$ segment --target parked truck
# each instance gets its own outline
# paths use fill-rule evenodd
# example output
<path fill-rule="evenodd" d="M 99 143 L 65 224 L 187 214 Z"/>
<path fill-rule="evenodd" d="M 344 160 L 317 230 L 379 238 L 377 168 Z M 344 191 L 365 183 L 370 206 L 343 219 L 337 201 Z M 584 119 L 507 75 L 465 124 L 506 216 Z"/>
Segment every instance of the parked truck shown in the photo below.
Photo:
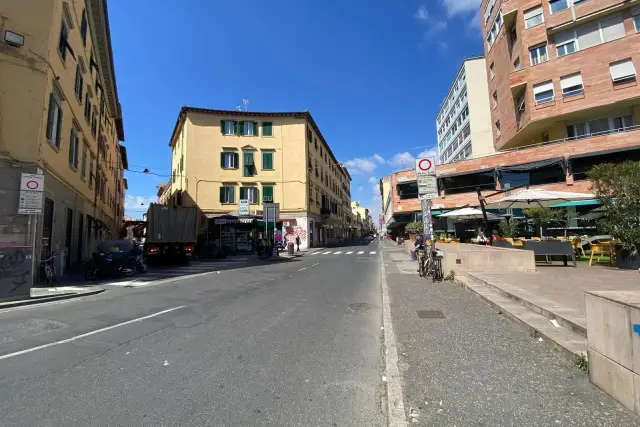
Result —
<path fill-rule="evenodd" d="M 166 263 L 186 263 L 193 256 L 196 245 L 197 237 L 197 207 L 171 206 L 151 203 L 147 213 L 147 222 L 146 239 L 144 244 L 145 254 L 148 261 Z"/>

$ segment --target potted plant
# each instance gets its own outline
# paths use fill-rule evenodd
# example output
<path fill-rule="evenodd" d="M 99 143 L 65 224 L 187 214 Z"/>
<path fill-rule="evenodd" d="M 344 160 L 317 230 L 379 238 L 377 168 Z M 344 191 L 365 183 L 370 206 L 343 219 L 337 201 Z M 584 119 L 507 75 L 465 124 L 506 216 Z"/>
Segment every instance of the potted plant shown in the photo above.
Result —
<path fill-rule="evenodd" d="M 516 220 L 507 221 L 504 217 L 499 224 L 499 230 L 502 237 L 506 237 L 511 238 L 516 237 L 519 231 L 520 222 Z"/>
<path fill-rule="evenodd" d="M 566 211 L 563 209 L 555 209 L 547 207 L 533 207 L 535 208 L 524 209 L 523 212 L 525 216 L 534 220 L 538 229 L 540 230 L 541 236 L 539 237 L 543 237 L 544 233 L 543 225 L 549 223 L 554 223 L 562 226 L 564 230 L 564 236 L 567 237 L 567 230 L 568 222 L 566 218 Z"/>
<path fill-rule="evenodd" d="M 592 189 L 599 199 L 604 215 L 599 221 L 602 230 L 615 238 L 617 242 L 616 249 L 616 267 L 630 269 L 640 269 L 640 162 L 627 161 L 619 164 L 603 164 L 593 167 L 588 173 L 588 178 L 592 180 Z"/>
<path fill-rule="evenodd" d="M 416 239 L 416 235 L 421 234 L 423 229 L 423 225 L 422 223 L 417 221 L 413 221 L 406 225 L 405 229 L 405 233 L 409 234 L 409 236 L 410 240 L 414 241 Z"/>

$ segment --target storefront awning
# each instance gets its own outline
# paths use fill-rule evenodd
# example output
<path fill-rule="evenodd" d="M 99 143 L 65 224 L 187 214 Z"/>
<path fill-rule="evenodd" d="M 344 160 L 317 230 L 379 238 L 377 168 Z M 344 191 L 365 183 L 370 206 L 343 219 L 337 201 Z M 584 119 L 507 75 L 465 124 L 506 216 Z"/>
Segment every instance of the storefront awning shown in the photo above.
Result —
<path fill-rule="evenodd" d="M 585 200 L 569 201 L 550 206 L 552 208 L 559 208 L 577 206 L 581 206 L 600 205 L 600 201 L 597 199 L 588 199 L 590 200 Z"/>
<path fill-rule="evenodd" d="M 568 159 L 570 160 L 582 158 L 599 156 L 623 152 L 630 151 L 640 150 L 640 144 L 635 146 L 618 148 L 614 149 L 604 150 L 586 153 L 577 154 L 569 156 Z"/>
<path fill-rule="evenodd" d="M 549 159 L 539 161 L 531 162 L 521 164 L 501 166 L 497 168 L 501 172 L 525 172 L 557 165 L 565 166 L 565 161 L 564 157 L 559 157 L 555 158 Z"/>
<path fill-rule="evenodd" d="M 452 174 L 440 175 L 438 177 L 439 179 L 443 179 L 456 177 L 468 175 L 482 174 L 489 173 L 493 173 L 495 172 L 495 168 L 487 168 L 483 169 L 477 170 L 463 172 L 453 173 Z"/>

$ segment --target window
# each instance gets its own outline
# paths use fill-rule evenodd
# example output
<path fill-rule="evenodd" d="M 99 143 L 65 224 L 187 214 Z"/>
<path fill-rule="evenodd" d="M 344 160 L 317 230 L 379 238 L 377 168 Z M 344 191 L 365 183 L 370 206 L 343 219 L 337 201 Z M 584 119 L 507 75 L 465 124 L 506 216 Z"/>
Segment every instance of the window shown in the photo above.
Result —
<path fill-rule="evenodd" d="M 84 115 L 87 122 L 90 122 L 91 116 L 91 110 L 92 106 L 91 99 L 91 94 L 87 90 L 87 95 L 85 99 L 85 104 Z"/>
<path fill-rule="evenodd" d="M 550 0 L 549 2 L 551 15 L 552 14 L 559 12 L 568 8 L 569 6 L 569 1 L 571 0 Z"/>
<path fill-rule="evenodd" d="M 269 186 L 263 185 L 263 202 L 265 202 L 270 203 L 274 201 L 273 192 L 273 186 Z"/>
<path fill-rule="evenodd" d="M 48 113 L 47 127 L 46 134 L 48 142 L 53 146 L 60 148 L 61 137 L 62 117 L 63 113 L 60 105 L 55 97 L 54 93 L 50 94 Z"/>
<path fill-rule="evenodd" d="M 622 38 L 626 36 L 626 33 L 622 16 L 623 15 L 617 14 L 600 21 L 600 27 L 602 34 L 603 42 L 607 42 L 615 40 Z"/>
<path fill-rule="evenodd" d="M 536 105 L 552 102 L 554 99 L 554 92 L 553 83 L 550 79 L 549 81 L 534 85 L 533 88 L 534 96 Z"/>
<path fill-rule="evenodd" d="M 502 27 L 503 21 L 502 14 L 503 13 L 499 12 L 494 23 L 491 28 L 488 32 L 487 39 L 488 45 L 489 43 L 489 48 L 491 48 L 495 42 L 498 36 L 499 32 Z"/>
<path fill-rule="evenodd" d="M 514 26 L 510 29 L 509 34 L 510 43 L 513 45 L 517 40 L 518 39 L 516 26 Z"/>
<path fill-rule="evenodd" d="M 496 137 L 500 137 L 501 135 L 501 125 L 499 120 L 495 122 L 496 132 Z"/>
<path fill-rule="evenodd" d="M 636 73 L 634 65 L 630 58 L 624 60 L 615 62 L 610 64 L 610 71 L 612 79 L 614 85 L 628 83 L 636 80 Z"/>
<path fill-rule="evenodd" d="M 88 149 L 88 143 L 85 139 L 84 141 L 82 154 L 81 169 L 81 177 L 84 178 L 86 177 L 87 157 Z"/>
<path fill-rule="evenodd" d="M 224 169 L 237 169 L 238 167 L 238 157 L 239 157 L 238 153 L 234 152 L 222 152 L 221 155 L 221 168 Z"/>
<path fill-rule="evenodd" d="M 68 47 L 68 30 L 67 26 L 63 20 L 61 27 L 60 36 L 58 48 L 59 52 L 63 59 L 64 60 L 66 60 L 66 55 Z"/>
<path fill-rule="evenodd" d="M 84 83 L 83 80 L 83 75 L 82 70 L 80 66 L 80 64 L 78 64 L 76 70 L 75 82 L 74 91 L 76 95 L 77 100 L 82 104 L 83 88 Z"/>
<path fill-rule="evenodd" d="M 262 169 L 265 170 L 272 170 L 273 168 L 273 152 L 263 152 L 262 155 Z"/>
<path fill-rule="evenodd" d="M 515 71 L 519 71 L 521 68 L 521 62 L 519 57 L 517 57 L 513 64 L 514 65 L 514 69 Z"/>
<path fill-rule="evenodd" d="M 253 187 L 240 187 L 240 200 L 248 200 L 250 204 L 259 204 L 259 189 L 256 187 L 251 186 Z"/>
<path fill-rule="evenodd" d="M 576 73 L 561 77 L 560 84 L 561 82 L 562 93 L 563 97 L 569 97 L 577 95 L 584 93 L 583 81 L 580 73 Z"/>
<path fill-rule="evenodd" d="M 234 121 L 228 121 L 222 120 L 221 123 L 221 129 L 223 134 L 226 135 L 235 135 L 236 133 L 236 122 Z"/>
<path fill-rule="evenodd" d="M 472 172 L 467 174 L 447 177 L 443 177 L 439 178 L 439 182 L 446 195 L 475 192 L 478 187 L 482 190 L 496 190 L 496 185 L 493 168 L 492 170 L 477 172 Z M 466 156 L 471 157 L 471 145 L 467 145 L 461 153 L 463 158 Z"/>
<path fill-rule="evenodd" d="M 418 187 L 417 180 L 413 182 L 403 183 L 397 184 L 397 192 L 399 199 L 403 200 L 410 199 L 418 199 Z"/>
<path fill-rule="evenodd" d="M 473 145 L 469 144 L 464 148 L 464 157 L 467 158 L 471 158 L 472 154 L 472 146 Z"/>
<path fill-rule="evenodd" d="M 494 91 L 492 95 L 494 106 L 495 109 L 498 105 L 498 96 L 497 91 Z"/>
<path fill-rule="evenodd" d="M 244 152 L 243 155 L 243 176 L 247 177 L 250 176 L 255 176 L 254 153 L 252 152 Z"/>
<path fill-rule="evenodd" d="M 235 187 L 233 186 L 222 186 L 220 189 L 220 203 L 225 204 L 231 204 L 235 203 Z"/>
<path fill-rule="evenodd" d="M 494 64 L 493 61 L 490 65 L 489 69 L 490 73 L 490 78 L 493 79 L 495 78 L 495 73 Z"/>
<path fill-rule="evenodd" d="M 89 166 L 89 186 L 90 188 L 93 186 L 94 178 L 94 172 L 93 174 L 95 157 L 93 154 L 91 154 Z"/>
<path fill-rule="evenodd" d="M 86 46 L 87 28 L 87 22 L 86 9 L 84 9 L 82 14 L 80 31 L 82 40 L 84 46 Z"/>
<path fill-rule="evenodd" d="M 78 159 L 79 141 L 76 129 L 72 127 L 70 135 L 69 158 L 69 165 L 75 169 L 79 168 L 78 167 Z"/>
<path fill-rule="evenodd" d="M 632 12 L 635 30 L 636 32 L 640 32 L 640 7 L 636 7 L 632 9 Z"/>
<path fill-rule="evenodd" d="M 313 139 L 312 134 L 311 128 L 309 127 L 307 127 L 307 138 L 309 142 L 310 143 L 311 143 Z"/>
<path fill-rule="evenodd" d="M 540 24 L 544 22 L 543 10 L 541 6 L 540 6 L 527 10 L 524 14 L 525 24 L 525 28 L 528 29 Z"/>
<path fill-rule="evenodd" d="M 610 128 L 609 126 L 610 124 L 608 118 L 599 118 L 601 119 L 588 120 L 588 125 L 589 133 L 593 135 L 594 134 L 602 134 L 608 132 Z"/>
<path fill-rule="evenodd" d="M 626 116 L 614 117 L 613 120 L 613 129 L 619 130 L 621 129 L 623 130 L 629 128 L 634 127 L 633 115 L 628 115 Z"/>
<path fill-rule="evenodd" d="M 96 137 L 97 131 L 97 120 L 96 115 L 95 108 L 93 108 L 94 110 L 92 114 L 91 125 L 91 134 L 95 137 Z"/>
<path fill-rule="evenodd" d="M 599 27 L 599 23 L 597 21 L 595 22 L 588 23 L 576 29 L 576 34 L 578 41 L 580 50 L 595 46 L 601 43 L 602 40 Z"/>
<path fill-rule="evenodd" d="M 257 122 L 245 121 L 240 123 L 242 123 L 242 135 L 247 136 L 257 136 L 259 135 Z"/>
<path fill-rule="evenodd" d="M 577 36 L 574 30 L 566 32 L 557 34 L 555 37 L 557 56 L 560 57 L 573 53 L 577 50 Z"/>
<path fill-rule="evenodd" d="M 548 61 L 547 44 L 544 44 L 535 46 L 530 48 L 530 56 L 531 66 L 534 66 L 544 62 Z"/>
<path fill-rule="evenodd" d="M 262 136 L 265 137 L 269 137 L 273 136 L 273 131 L 272 122 L 262 122 Z"/>

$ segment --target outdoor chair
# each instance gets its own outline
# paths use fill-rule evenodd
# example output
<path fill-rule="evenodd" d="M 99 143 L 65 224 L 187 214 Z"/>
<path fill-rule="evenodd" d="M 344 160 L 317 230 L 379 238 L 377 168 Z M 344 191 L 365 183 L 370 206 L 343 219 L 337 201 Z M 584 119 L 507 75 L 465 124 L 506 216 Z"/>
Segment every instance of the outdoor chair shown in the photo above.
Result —
<path fill-rule="evenodd" d="M 597 261 L 599 262 L 602 256 L 605 255 L 609 256 L 609 264 L 614 266 L 615 250 L 615 242 L 611 240 L 601 243 L 597 243 L 591 244 L 591 252 L 589 262 L 589 266 L 592 266 L 594 256 L 598 255 Z"/>

